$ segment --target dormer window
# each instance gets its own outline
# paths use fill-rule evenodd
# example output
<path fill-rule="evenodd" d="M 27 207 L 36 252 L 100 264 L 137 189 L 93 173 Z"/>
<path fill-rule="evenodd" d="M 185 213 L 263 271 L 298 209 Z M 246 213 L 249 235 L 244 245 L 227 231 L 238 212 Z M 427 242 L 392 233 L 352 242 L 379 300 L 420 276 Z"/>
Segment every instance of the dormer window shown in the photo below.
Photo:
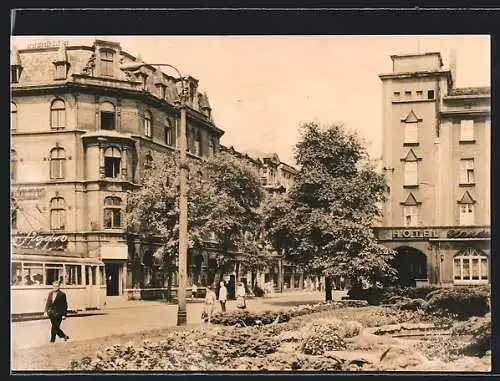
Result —
<path fill-rule="evenodd" d="M 114 62 L 114 53 L 111 51 L 107 50 L 103 50 L 100 52 L 101 66 L 101 74 L 104 76 L 113 76 Z"/>

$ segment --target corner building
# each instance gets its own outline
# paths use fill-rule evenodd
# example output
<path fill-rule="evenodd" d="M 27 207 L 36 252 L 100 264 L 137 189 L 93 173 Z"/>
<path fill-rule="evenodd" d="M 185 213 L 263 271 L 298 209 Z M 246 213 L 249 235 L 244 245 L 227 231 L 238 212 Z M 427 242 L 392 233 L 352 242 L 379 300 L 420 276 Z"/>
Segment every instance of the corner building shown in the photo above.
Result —
<path fill-rule="evenodd" d="M 458 88 L 454 86 L 456 63 L 452 59 L 449 70 L 444 69 L 440 53 L 429 53 L 391 56 L 393 63 L 393 72 L 379 75 L 383 89 L 383 169 L 389 188 L 388 198 L 383 207 L 383 219 L 380 227 L 376 228 L 379 241 L 398 252 L 395 262 L 401 286 L 486 284 L 490 282 L 490 134 L 491 128 L 490 109 L 491 93 L 489 87 Z"/>
<path fill-rule="evenodd" d="M 100 305 L 106 296 L 123 295 L 130 289 L 137 289 L 156 283 L 161 288 L 163 281 L 152 256 L 162 242 L 148 241 L 138 235 L 126 234 L 123 221 L 127 192 L 140 186 L 140 180 L 154 152 L 176 151 L 180 117 L 177 103 L 182 81 L 148 65 L 132 73 L 120 70 L 120 64 L 139 60 L 121 49 L 120 43 L 96 40 L 92 46 L 68 46 L 62 41 L 58 45 L 11 50 L 11 137 L 12 292 L 17 295 L 33 295 L 37 289 L 41 294 L 33 297 L 33 302 L 22 302 L 30 307 L 14 306 L 13 311 L 30 312 L 40 309 L 48 287 L 57 279 L 63 280 L 66 288 L 80 288 L 94 285 L 100 287 Z M 207 94 L 198 93 L 198 80 L 188 76 L 186 80 L 189 98 L 187 112 L 188 158 L 196 161 L 214 154 L 219 150 L 219 140 L 223 133 L 213 122 Z M 77 309 L 86 305 L 83 295 Z"/>

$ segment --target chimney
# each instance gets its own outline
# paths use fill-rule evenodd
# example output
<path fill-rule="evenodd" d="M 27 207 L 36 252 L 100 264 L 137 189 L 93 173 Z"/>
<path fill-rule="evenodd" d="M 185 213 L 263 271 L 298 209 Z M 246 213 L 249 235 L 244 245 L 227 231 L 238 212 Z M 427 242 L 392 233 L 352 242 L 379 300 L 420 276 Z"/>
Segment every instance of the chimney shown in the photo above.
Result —
<path fill-rule="evenodd" d="M 457 49 L 453 48 L 450 53 L 450 61 L 449 66 L 451 73 L 452 81 L 452 85 L 453 89 L 455 87 L 456 79 L 456 69 L 457 65 L 456 60 L 456 50 Z"/>

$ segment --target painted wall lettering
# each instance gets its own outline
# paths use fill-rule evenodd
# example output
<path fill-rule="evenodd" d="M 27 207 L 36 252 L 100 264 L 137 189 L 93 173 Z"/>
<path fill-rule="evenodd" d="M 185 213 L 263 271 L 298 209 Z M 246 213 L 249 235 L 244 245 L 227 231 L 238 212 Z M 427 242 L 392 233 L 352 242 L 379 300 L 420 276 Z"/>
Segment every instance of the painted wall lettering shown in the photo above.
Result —
<path fill-rule="evenodd" d="M 12 244 L 15 248 L 33 249 L 50 250 L 65 250 L 67 246 L 68 240 L 68 235 L 57 235 L 53 234 L 49 235 L 41 235 L 36 232 L 31 232 L 27 234 L 14 237 Z"/>
<path fill-rule="evenodd" d="M 488 238 L 492 237 L 490 231 L 486 230 L 482 229 L 484 230 L 477 231 L 455 230 L 448 230 L 447 234 L 447 238 Z"/>

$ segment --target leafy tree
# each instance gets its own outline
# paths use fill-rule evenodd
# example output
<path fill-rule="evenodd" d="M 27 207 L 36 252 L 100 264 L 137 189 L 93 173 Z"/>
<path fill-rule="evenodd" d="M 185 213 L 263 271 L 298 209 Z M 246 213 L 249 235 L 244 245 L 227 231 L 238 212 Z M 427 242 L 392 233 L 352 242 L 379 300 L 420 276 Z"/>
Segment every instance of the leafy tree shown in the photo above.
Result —
<path fill-rule="evenodd" d="M 295 181 L 288 194 L 277 196 L 265 205 L 264 224 L 269 239 L 276 250 L 284 253 L 287 259 L 302 266 L 311 272 L 327 276 L 327 286 L 331 284 L 331 276 L 348 276 L 356 285 L 366 281 L 373 285 L 377 282 L 388 282 L 394 278 L 395 270 L 389 265 L 396 252 L 377 243 L 372 229 L 377 219 L 381 215 L 380 206 L 387 188 L 383 176 L 376 172 L 360 139 L 356 134 L 346 131 L 343 126 L 335 125 L 324 128 L 315 123 L 306 123 L 301 130 L 301 138 L 296 147 L 295 157 L 300 169 Z M 331 300 L 331 288 L 328 287 L 326 299 Z"/>
<path fill-rule="evenodd" d="M 225 271 L 237 261 L 250 262 L 255 253 L 257 241 L 245 237 L 245 232 L 258 230 L 261 223 L 259 208 L 263 195 L 258 176 L 250 167 L 228 154 L 221 153 L 205 161 L 189 163 L 188 198 L 188 225 L 189 247 L 203 247 L 209 237 L 215 237 L 220 254 L 217 259 L 217 270 L 220 279 Z M 129 231 L 140 233 L 144 236 L 156 237 L 163 244 L 159 259 L 168 273 L 174 270 L 171 265 L 177 256 L 179 229 L 178 223 L 179 213 L 179 192 L 178 159 L 176 154 L 154 154 L 151 167 L 146 172 L 139 188 L 128 195 L 126 220 Z"/>

